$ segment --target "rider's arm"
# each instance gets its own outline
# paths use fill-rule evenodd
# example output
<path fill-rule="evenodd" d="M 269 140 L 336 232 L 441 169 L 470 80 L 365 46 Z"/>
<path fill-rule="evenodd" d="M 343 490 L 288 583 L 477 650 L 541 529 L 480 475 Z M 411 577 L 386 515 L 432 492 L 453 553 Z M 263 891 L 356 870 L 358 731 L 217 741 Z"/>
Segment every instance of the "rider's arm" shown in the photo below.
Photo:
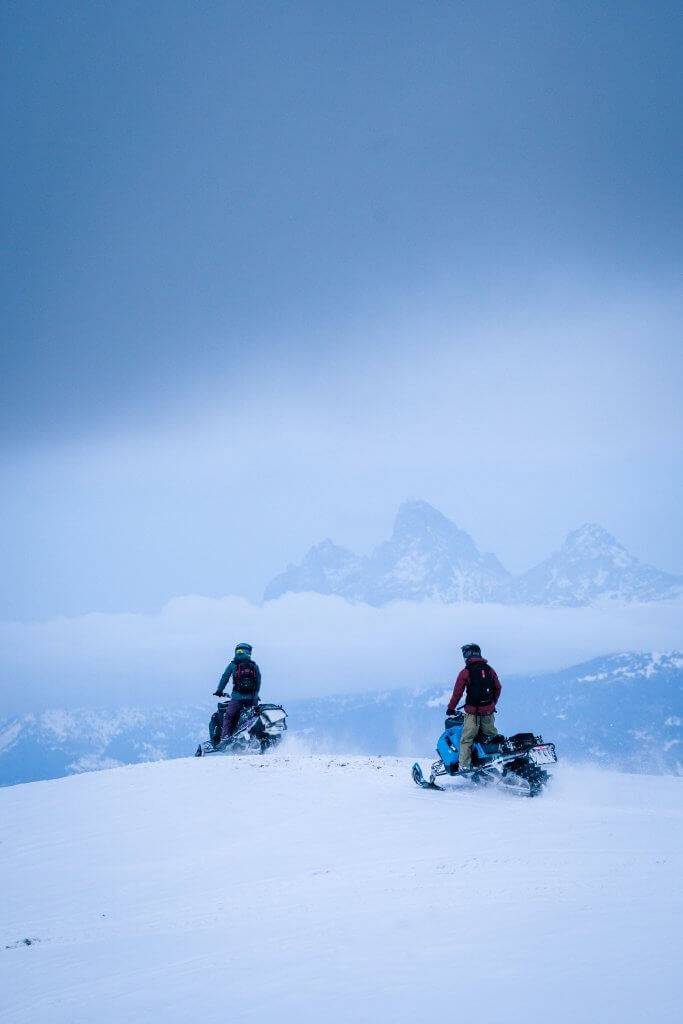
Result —
<path fill-rule="evenodd" d="M 456 707 L 463 695 L 468 679 L 467 669 L 463 668 L 460 672 L 455 683 L 453 693 L 449 702 L 447 712 L 448 715 L 452 715 L 455 711 Z"/>
<path fill-rule="evenodd" d="M 235 666 L 235 662 L 232 660 L 225 670 L 222 676 L 218 686 L 215 692 L 216 695 L 222 696 L 234 672 Z"/>
<path fill-rule="evenodd" d="M 257 684 L 256 695 L 258 697 L 260 692 L 261 686 L 261 673 L 260 669 L 258 665 L 256 665 Z"/>

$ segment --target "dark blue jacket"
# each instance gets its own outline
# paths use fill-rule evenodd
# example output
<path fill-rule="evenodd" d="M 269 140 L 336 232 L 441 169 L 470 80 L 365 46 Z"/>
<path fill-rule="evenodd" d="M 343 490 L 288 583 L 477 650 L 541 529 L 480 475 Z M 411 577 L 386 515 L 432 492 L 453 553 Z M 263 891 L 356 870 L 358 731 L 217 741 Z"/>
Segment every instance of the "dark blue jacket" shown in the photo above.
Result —
<path fill-rule="evenodd" d="M 241 655 L 232 660 L 225 670 L 216 691 L 219 696 L 223 694 L 231 678 L 234 678 L 238 663 L 246 661 L 252 661 L 247 655 Z M 256 671 L 257 685 L 256 692 L 252 695 L 239 694 L 233 690 L 231 694 L 231 699 L 236 700 L 249 701 L 253 701 L 257 700 L 261 685 L 261 673 L 258 665 L 254 662 L 252 662 Z"/>

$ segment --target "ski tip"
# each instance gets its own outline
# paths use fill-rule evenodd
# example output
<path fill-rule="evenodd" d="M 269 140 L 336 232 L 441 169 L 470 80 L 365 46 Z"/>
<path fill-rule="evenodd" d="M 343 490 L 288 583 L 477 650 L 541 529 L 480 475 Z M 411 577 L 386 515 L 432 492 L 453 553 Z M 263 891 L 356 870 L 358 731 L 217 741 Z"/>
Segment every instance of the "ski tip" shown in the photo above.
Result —
<path fill-rule="evenodd" d="M 411 772 L 413 780 L 420 788 L 441 791 L 444 788 L 431 781 L 429 781 L 424 778 L 420 765 L 416 762 L 413 766 Z"/>

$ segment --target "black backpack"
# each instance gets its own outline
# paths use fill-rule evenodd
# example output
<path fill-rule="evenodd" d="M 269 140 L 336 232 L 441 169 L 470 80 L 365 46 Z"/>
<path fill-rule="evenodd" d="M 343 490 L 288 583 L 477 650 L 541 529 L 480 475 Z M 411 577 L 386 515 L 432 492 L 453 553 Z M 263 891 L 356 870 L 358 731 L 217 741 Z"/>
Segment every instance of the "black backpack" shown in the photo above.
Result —
<path fill-rule="evenodd" d="M 469 678 L 466 689 L 467 693 L 467 703 L 478 708 L 495 702 L 494 678 L 491 668 L 485 662 L 469 663 L 467 669 Z"/>
<path fill-rule="evenodd" d="M 256 694 L 258 689 L 258 679 L 256 665 L 252 660 L 243 660 L 237 662 L 233 677 L 233 690 L 243 696 L 252 696 Z"/>

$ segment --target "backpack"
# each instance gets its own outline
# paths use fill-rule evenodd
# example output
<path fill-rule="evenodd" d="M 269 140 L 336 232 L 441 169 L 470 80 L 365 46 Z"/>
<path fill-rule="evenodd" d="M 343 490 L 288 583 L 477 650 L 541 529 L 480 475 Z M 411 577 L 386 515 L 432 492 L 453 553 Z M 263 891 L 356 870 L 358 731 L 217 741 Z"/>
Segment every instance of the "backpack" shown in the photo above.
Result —
<path fill-rule="evenodd" d="M 469 678 L 466 689 L 467 695 L 467 703 L 478 708 L 495 702 L 495 694 L 493 674 L 488 664 L 481 662 L 467 664 L 467 669 Z"/>
<path fill-rule="evenodd" d="M 258 689 L 258 678 L 255 663 L 249 659 L 237 662 L 233 677 L 233 690 L 237 693 L 243 696 L 252 696 L 256 694 Z"/>

